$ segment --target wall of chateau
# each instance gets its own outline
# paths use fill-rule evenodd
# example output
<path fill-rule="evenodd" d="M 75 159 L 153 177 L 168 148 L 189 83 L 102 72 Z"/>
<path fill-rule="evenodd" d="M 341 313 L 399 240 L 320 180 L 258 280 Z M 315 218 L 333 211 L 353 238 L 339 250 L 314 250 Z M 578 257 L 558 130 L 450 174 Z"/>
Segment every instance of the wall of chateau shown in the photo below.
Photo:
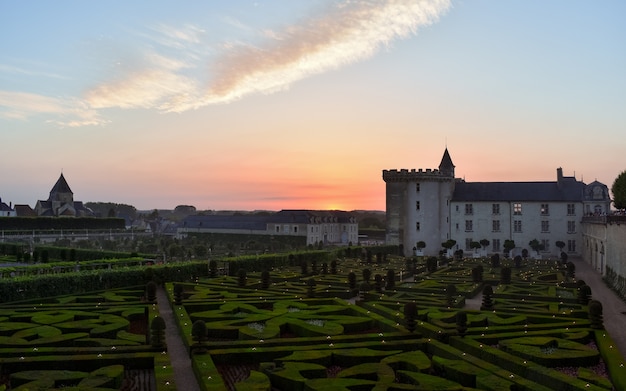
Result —
<path fill-rule="evenodd" d="M 618 291 L 622 297 L 626 297 L 626 221 L 613 221 L 609 218 L 603 221 L 593 222 L 583 222 L 582 227 L 583 244 L 582 259 L 591 265 L 606 279 L 608 284 Z"/>

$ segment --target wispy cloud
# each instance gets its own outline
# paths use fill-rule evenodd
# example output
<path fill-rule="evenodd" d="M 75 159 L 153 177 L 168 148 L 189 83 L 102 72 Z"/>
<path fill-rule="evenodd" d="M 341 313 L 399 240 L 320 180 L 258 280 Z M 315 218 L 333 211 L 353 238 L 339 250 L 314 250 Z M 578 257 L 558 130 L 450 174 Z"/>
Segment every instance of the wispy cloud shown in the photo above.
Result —
<path fill-rule="evenodd" d="M 45 71 L 34 70 L 21 67 L 13 66 L 4 64 L 0 64 L 0 73 L 17 74 L 29 76 L 44 77 L 58 79 L 66 79 L 68 78 L 58 74 Z"/>
<path fill-rule="evenodd" d="M 277 32 L 265 30 L 260 33 L 268 40 L 259 46 L 247 45 L 243 43 L 224 45 L 225 52 L 210 63 L 209 85 L 205 86 L 201 80 L 183 75 L 180 67 L 163 65 L 164 56 L 152 69 L 136 72 L 114 82 L 102 84 L 90 90 L 86 95 L 87 102 L 96 108 L 112 107 L 131 108 L 135 107 L 154 108 L 164 111 L 181 112 L 212 104 L 232 102 L 254 93 L 271 93 L 285 89 L 298 80 L 344 66 L 371 57 L 379 50 L 393 41 L 414 34 L 421 27 L 434 23 L 450 6 L 450 0 L 398 0 L 392 1 L 372 0 L 368 1 L 345 1 L 328 10 L 321 16 L 312 18 Z M 186 27 L 182 32 L 160 25 L 159 30 L 165 38 L 162 42 L 172 48 L 184 48 L 191 44 L 200 44 L 199 33 L 202 29 Z M 195 64 L 201 70 L 205 64 Z"/>
<path fill-rule="evenodd" d="M 76 127 L 90 125 L 100 125 L 106 123 L 97 112 L 80 100 L 50 97 L 37 94 L 29 93 L 0 90 L 0 117 L 11 119 L 23 120 L 40 114 L 51 115 L 57 119 L 48 121 L 62 127 Z"/>
<path fill-rule="evenodd" d="M 266 29 L 257 31 L 262 43 L 253 45 L 241 42 L 223 42 L 218 53 L 205 42 L 205 31 L 198 26 L 186 25 L 179 28 L 163 25 L 154 26 L 149 34 L 142 34 L 152 42 L 141 54 L 141 58 L 132 68 L 125 67 L 116 77 L 87 89 L 81 98 L 61 99 L 34 94 L 0 91 L 0 116 L 7 118 L 25 118 L 41 113 L 57 115 L 59 120 L 50 121 L 62 126 L 80 126 L 106 123 L 98 113 L 107 108 L 136 109 L 153 109 L 163 112 L 182 112 L 213 104 L 232 102 L 251 94 L 267 94 L 286 89 L 299 80 L 369 58 L 394 41 L 415 34 L 419 28 L 435 23 L 450 7 L 450 0 L 345 0 L 304 21 L 295 21 L 291 26 L 277 31 Z M 18 69 L 4 69 L 14 72 Z"/>
<path fill-rule="evenodd" d="M 263 47 L 241 46 L 235 48 L 216 63 L 213 82 L 204 98 L 198 105 L 228 102 L 239 99 L 251 93 L 270 93 L 286 88 L 292 83 L 309 76 L 330 70 L 371 57 L 382 47 L 397 39 L 406 37 L 416 32 L 418 28 L 434 23 L 451 6 L 448 0 L 373 1 L 343 2 L 321 17 L 314 18 L 272 35 L 276 38 Z"/>

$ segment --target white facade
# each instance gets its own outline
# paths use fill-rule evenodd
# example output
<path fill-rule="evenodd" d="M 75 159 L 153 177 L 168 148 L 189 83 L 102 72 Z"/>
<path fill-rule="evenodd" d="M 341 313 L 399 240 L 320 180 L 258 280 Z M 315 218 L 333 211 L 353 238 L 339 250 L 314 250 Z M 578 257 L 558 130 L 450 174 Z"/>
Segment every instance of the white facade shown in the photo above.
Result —
<path fill-rule="evenodd" d="M 607 214 L 610 210 L 610 200 L 607 186 L 596 181 L 588 185 L 571 177 L 563 177 L 562 169 L 558 168 L 556 182 L 468 182 L 454 177 L 454 166 L 446 148 L 438 170 L 383 170 L 383 178 L 386 183 L 387 227 L 386 238 L 387 244 L 402 245 L 405 255 L 412 255 L 417 242 L 426 242 L 423 255 L 438 255 L 443 243 L 449 239 L 456 240 L 456 245 L 452 250 L 462 250 L 484 255 L 503 252 L 504 240 L 514 240 L 516 247 L 512 252 L 516 255 L 526 248 L 531 256 L 558 256 L 561 251 L 556 242 L 564 242 L 563 251 L 578 256 L 582 250 L 582 235 L 580 226 L 583 215 L 596 214 Z M 489 240 L 489 245 L 484 248 L 472 249 L 471 243 Z M 542 247 L 537 255 L 528 243 L 536 239 Z"/>

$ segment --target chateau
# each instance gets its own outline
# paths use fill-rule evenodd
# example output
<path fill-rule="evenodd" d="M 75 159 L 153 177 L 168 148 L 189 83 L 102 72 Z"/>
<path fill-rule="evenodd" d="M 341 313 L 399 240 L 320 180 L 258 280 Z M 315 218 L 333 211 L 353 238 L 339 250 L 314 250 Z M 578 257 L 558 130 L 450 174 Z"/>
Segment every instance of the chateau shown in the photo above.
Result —
<path fill-rule="evenodd" d="M 581 225 L 583 216 L 609 214 L 611 202 L 607 186 L 597 181 L 587 184 L 572 177 L 564 176 L 561 168 L 556 169 L 556 181 L 518 182 L 468 182 L 455 176 L 455 167 L 446 147 L 438 169 L 383 170 L 382 175 L 386 185 L 386 244 L 402 245 L 406 256 L 411 255 L 418 242 L 422 241 L 427 245 L 423 250 L 423 255 L 438 255 L 443 243 L 451 239 L 457 242 L 452 250 L 459 250 L 487 253 L 502 253 L 505 240 L 513 240 L 516 246 L 512 254 L 517 254 L 523 249 L 527 249 L 531 255 L 559 256 L 561 250 L 556 245 L 557 241 L 565 244 L 563 251 L 573 255 L 579 255 L 583 252 Z M 531 250 L 529 242 L 536 239 L 541 245 L 540 255 Z M 472 244 L 486 239 L 490 244 L 481 250 L 472 248 Z"/>
<path fill-rule="evenodd" d="M 358 221 L 349 212 L 341 211 L 284 210 L 269 215 L 196 215 L 188 216 L 183 222 L 182 226 L 178 228 L 178 237 L 184 237 L 191 233 L 245 234 L 271 236 L 292 236 L 304 238 L 307 245 L 317 245 L 321 242 L 325 245 L 338 245 L 345 246 L 358 243 Z"/>

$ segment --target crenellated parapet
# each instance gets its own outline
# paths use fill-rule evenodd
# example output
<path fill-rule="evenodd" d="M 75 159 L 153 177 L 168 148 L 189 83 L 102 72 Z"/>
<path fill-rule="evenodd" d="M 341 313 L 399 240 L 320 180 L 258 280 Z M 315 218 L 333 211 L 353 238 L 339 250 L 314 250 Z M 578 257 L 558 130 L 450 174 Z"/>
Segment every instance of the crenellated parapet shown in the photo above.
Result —
<path fill-rule="evenodd" d="M 394 169 L 392 170 L 383 170 L 383 180 L 386 182 L 402 182 L 425 181 L 448 181 L 454 179 L 451 176 L 437 169 L 399 169 L 401 170 Z"/>

